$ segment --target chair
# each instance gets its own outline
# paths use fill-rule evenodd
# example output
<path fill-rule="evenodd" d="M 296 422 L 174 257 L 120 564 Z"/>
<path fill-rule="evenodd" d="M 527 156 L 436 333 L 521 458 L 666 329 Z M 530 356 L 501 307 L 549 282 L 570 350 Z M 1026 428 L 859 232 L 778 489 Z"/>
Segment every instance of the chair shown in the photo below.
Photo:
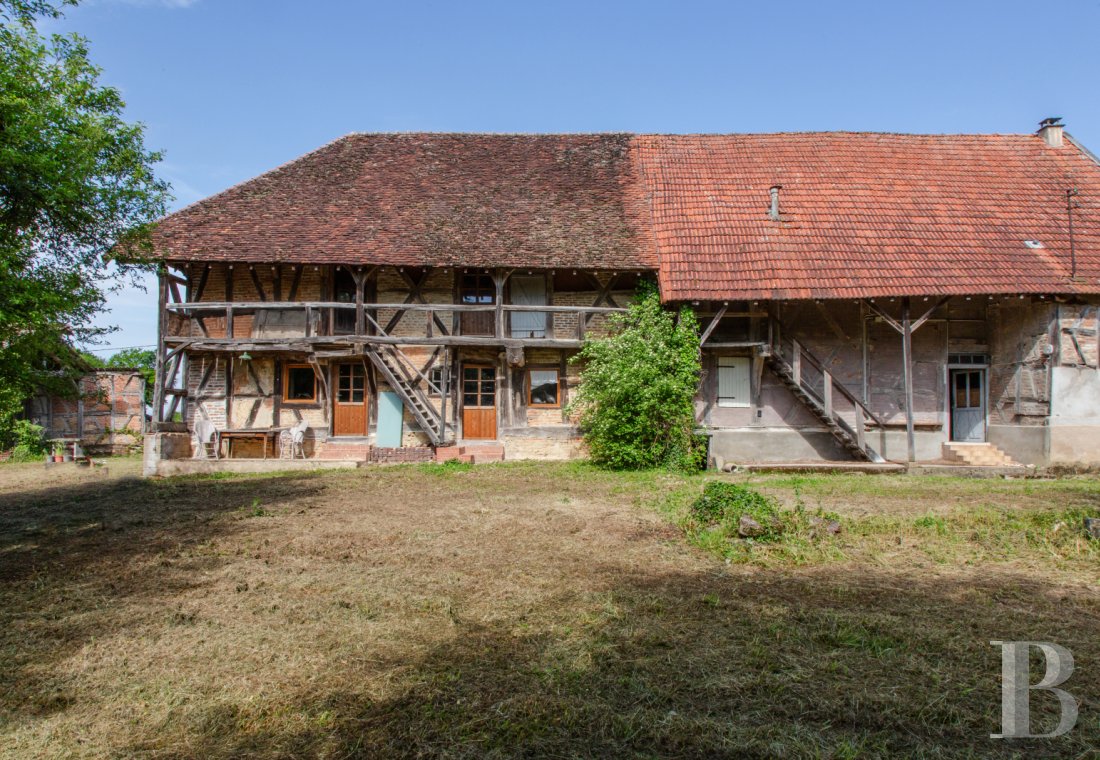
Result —
<path fill-rule="evenodd" d="M 194 453 L 194 458 L 209 459 L 219 459 L 219 445 L 216 427 L 209 419 L 201 418 L 195 422 L 194 435 L 196 442 Z"/>
<path fill-rule="evenodd" d="M 291 458 L 295 458 L 300 454 L 302 459 L 306 458 L 304 451 L 304 441 L 305 433 L 308 428 L 308 422 L 303 419 L 290 429 L 291 443 Z"/>

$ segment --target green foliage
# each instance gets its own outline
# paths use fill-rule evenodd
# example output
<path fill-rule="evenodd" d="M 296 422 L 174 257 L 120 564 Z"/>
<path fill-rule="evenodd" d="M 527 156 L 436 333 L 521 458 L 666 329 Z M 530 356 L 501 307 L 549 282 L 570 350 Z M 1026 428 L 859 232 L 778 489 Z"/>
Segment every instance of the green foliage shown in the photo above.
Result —
<path fill-rule="evenodd" d="M 153 175 L 153 166 L 161 156 L 144 148 L 142 126 L 122 120 L 124 104 L 117 90 L 98 84 L 100 70 L 89 61 L 87 41 L 77 35 L 42 37 L 31 24 L 36 15 L 56 16 L 67 3 L 38 0 L 0 0 L 0 15 L 8 20 L 0 27 L 0 337 L 0 429 L 8 429 L 23 400 L 37 392 L 71 396 L 76 392 L 75 380 L 86 367 L 73 346 L 93 339 L 107 331 L 91 325 L 108 292 L 137 274 L 149 224 L 164 212 L 168 187 Z M 117 245 L 132 256 L 131 263 L 111 262 L 109 254 Z"/>
<path fill-rule="evenodd" d="M 154 350 L 130 348 L 117 352 L 106 361 L 105 366 L 109 368 L 128 368 L 138 370 L 145 382 L 145 403 L 152 403 L 155 375 L 156 354 Z"/>
<path fill-rule="evenodd" d="M 640 469 L 660 467 L 689 470 L 699 468 L 699 444 L 692 432 L 695 426 L 693 403 L 700 374 L 698 323 L 690 309 L 684 308 L 676 315 L 662 308 L 656 286 L 646 283 L 626 313 L 612 316 L 610 337 L 588 339 L 575 360 L 583 363 L 579 391 L 569 410 L 576 415 L 594 464 L 613 469 Z"/>
<path fill-rule="evenodd" d="M 33 461 L 42 457 L 49 451 L 49 446 L 44 437 L 44 429 L 26 420 L 15 420 L 4 436 L 3 448 L 13 448 L 10 461 L 17 462 Z"/>
<path fill-rule="evenodd" d="M 739 521 L 742 516 L 749 516 L 764 528 L 764 533 L 756 539 L 762 541 L 773 541 L 778 539 L 782 533 L 798 516 L 794 512 L 782 510 L 777 500 L 744 485 L 715 481 L 705 484 L 703 493 L 690 507 L 691 519 L 698 525 L 720 525 L 736 536 Z"/>

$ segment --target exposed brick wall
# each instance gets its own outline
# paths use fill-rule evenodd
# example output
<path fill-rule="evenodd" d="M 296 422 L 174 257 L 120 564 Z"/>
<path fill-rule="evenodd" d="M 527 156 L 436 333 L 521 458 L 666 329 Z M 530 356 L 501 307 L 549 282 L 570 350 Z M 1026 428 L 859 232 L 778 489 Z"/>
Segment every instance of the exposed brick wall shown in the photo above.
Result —
<path fill-rule="evenodd" d="M 388 448 L 372 447 L 370 455 L 370 461 L 376 463 L 421 463 L 434 461 L 434 449 L 428 445 L 418 447 Z"/>
<path fill-rule="evenodd" d="M 990 363 L 988 397 L 990 423 L 997 424 L 1044 425 L 1050 409 L 1049 382 L 1052 320 L 1054 316 L 1054 304 L 1030 299 L 1009 299 L 991 308 Z"/>
<path fill-rule="evenodd" d="M 35 421 L 45 427 L 47 438 L 79 438 L 83 446 L 90 450 L 120 452 L 140 443 L 144 416 L 143 380 L 140 374 L 131 372 L 97 371 L 87 375 L 79 381 L 79 399 L 53 397 L 35 406 L 38 411 Z"/>

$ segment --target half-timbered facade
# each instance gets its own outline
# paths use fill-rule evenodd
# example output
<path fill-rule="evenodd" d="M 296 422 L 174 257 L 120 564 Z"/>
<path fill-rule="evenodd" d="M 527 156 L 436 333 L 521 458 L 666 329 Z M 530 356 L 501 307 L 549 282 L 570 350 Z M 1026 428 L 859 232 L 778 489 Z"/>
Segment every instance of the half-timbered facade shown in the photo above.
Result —
<path fill-rule="evenodd" d="M 696 404 L 699 427 L 710 434 L 713 461 L 931 460 L 975 452 L 964 445 L 993 443 L 1020 462 L 1100 461 L 1100 380 L 1097 375 L 1097 297 L 1100 292 L 1100 165 L 1054 123 L 1035 135 L 939 136 L 852 134 L 653 136 L 611 135 L 352 135 L 166 218 L 155 235 L 163 262 L 159 313 L 161 340 L 152 459 L 192 456 L 197 446 L 180 444 L 201 419 L 220 434 L 223 456 L 277 456 L 279 431 L 305 425 L 304 456 L 406 461 L 437 456 L 565 457 L 580 454 L 579 435 L 565 411 L 580 374 L 571 359 L 587 336 L 605 332 L 608 316 L 626 305 L 642 276 L 658 279 L 665 302 L 693 305 L 701 320 L 704 374 Z"/>

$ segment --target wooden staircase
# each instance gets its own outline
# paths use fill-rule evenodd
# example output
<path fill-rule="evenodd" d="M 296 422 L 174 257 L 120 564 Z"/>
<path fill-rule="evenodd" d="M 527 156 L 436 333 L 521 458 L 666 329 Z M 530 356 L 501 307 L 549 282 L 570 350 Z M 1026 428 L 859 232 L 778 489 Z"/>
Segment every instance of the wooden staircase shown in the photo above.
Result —
<path fill-rule="evenodd" d="M 773 341 L 766 360 L 773 372 L 796 397 L 826 426 L 837 441 L 857 460 L 884 464 L 886 460 L 866 442 L 866 429 L 870 423 L 882 430 L 882 422 L 852 393 L 835 379 L 819 360 L 809 352 L 797 340 Z"/>
<path fill-rule="evenodd" d="M 399 349 L 387 344 L 376 344 L 367 347 L 367 355 L 392 388 L 402 399 L 413 415 L 420 427 L 428 436 L 433 446 L 439 446 L 447 442 L 448 432 L 446 423 L 442 415 L 421 388 L 421 381 L 438 391 L 441 397 L 446 398 L 443 389 L 435 388 L 430 379 L 424 375 L 404 358 Z"/>
<path fill-rule="evenodd" d="M 969 443 L 965 442 L 949 442 L 943 444 L 942 448 L 944 461 L 971 466 L 1004 467 L 1023 467 L 993 444 L 982 442 Z"/>

